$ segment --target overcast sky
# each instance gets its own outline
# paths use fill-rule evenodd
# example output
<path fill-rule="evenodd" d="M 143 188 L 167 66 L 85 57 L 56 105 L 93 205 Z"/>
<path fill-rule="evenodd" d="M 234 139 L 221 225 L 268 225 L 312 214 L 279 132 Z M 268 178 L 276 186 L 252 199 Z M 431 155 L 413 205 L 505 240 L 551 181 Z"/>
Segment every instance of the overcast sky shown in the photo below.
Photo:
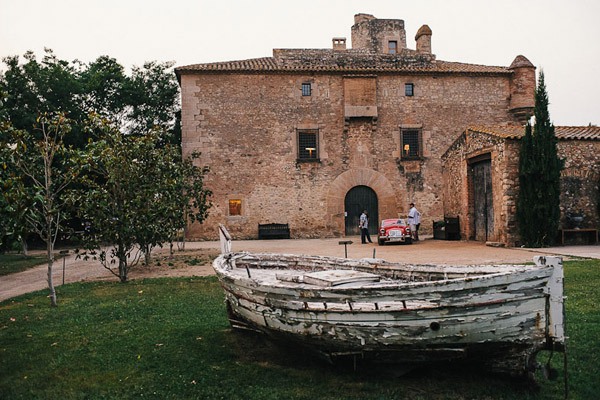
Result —
<path fill-rule="evenodd" d="M 0 57 L 20 55 L 31 49 L 41 60 L 44 47 L 51 48 L 58 58 L 70 61 L 77 59 L 87 63 L 102 55 L 111 56 L 125 67 L 140 66 L 146 61 L 174 61 L 178 66 L 191 64 L 272 56 L 272 48 L 330 48 L 332 37 L 346 37 L 350 45 L 350 31 L 355 13 L 367 13 L 383 19 L 401 19 L 405 21 L 408 48 L 415 48 L 414 36 L 421 25 L 426 24 L 432 29 L 432 52 L 441 60 L 508 67 L 518 54 L 526 56 L 535 66 L 544 70 L 550 103 L 550 115 L 555 125 L 600 125 L 600 0 L 504 0 L 500 1 L 460 0 L 236 0 L 0 0 Z"/>

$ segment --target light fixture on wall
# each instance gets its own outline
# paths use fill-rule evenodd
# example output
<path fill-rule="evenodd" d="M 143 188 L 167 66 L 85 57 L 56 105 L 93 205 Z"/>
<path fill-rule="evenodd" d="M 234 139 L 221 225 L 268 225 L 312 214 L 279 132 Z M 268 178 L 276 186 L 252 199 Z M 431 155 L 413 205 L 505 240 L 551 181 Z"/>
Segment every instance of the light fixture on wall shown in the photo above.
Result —
<path fill-rule="evenodd" d="M 313 152 L 316 151 L 316 148 L 312 147 L 308 147 L 304 149 L 309 152 L 309 157 L 312 158 L 313 156 Z"/>

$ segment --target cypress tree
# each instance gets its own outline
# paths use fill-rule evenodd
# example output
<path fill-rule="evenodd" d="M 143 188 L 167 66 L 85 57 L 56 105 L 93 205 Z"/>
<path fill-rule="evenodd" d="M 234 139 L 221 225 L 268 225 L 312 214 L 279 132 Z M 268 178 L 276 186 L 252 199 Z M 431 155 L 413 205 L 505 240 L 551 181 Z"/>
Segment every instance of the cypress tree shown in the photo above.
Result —
<path fill-rule="evenodd" d="M 560 215 L 560 176 L 564 163 L 558 156 L 557 149 L 557 141 L 554 127 L 550 120 L 548 109 L 548 99 L 543 72 L 540 71 L 538 84 L 535 95 L 535 107 L 534 111 L 535 123 L 533 127 L 528 121 L 521 143 L 519 165 L 519 195 L 517 205 L 517 220 L 522 242 L 526 247 L 546 247 L 555 243 L 558 231 Z"/>

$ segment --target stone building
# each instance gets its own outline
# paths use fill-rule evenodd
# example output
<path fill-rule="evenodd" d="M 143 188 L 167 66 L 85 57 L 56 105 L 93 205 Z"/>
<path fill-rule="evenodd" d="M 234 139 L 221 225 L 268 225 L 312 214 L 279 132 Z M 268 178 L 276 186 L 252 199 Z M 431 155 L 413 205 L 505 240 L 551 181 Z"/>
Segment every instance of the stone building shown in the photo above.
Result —
<path fill-rule="evenodd" d="M 288 223 L 292 237 L 337 237 L 358 234 L 358 217 L 362 210 L 369 210 L 371 232 L 376 234 L 377 220 L 407 215 L 409 202 L 414 202 L 423 214 L 422 229 L 431 233 L 432 222 L 451 212 L 462 215 L 459 205 L 443 198 L 454 176 L 443 175 L 442 155 L 474 124 L 496 126 L 524 123 L 534 110 L 535 68 L 524 56 L 517 56 L 509 66 L 488 66 L 438 60 L 432 52 L 432 30 L 425 24 L 417 31 L 414 49 L 408 48 L 403 19 L 378 19 L 368 14 L 357 14 L 351 29 L 351 49 L 343 37 L 333 38 L 331 49 L 274 49 L 272 57 L 182 66 L 175 69 L 182 91 L 182 144 L 184 156 L 196 150 L 202 153 L 198 162 L 211 168 L 204 183 L 213 191 L 211 215 L 204 223 L 190 226 L 189 237 L 197 239 L 215 239 L 217 223 L 224 223 L 235 238 L 257 238 L 259 223 Z"/>
<path fill-rule="evenodd" d="M 443 156 L 444 208 L 447 215 L 458 216 L 461 222 L 461 233 L 464 238 L 483 241 L 496 242 L 510 246 L 519 245 L 518 227 L 516 221 L 516 208 L 518 192 L 518 178 L 520 139 L 524 134 L 524 127 L 519 125 L 508 126 L 473 126 L 465 130 Z M 560 229 L 575 228 L 574 223 L 570 217 L 575 214 L 583 216 L 583 221 L 576 227 L 597 229 L 600 224 L 599 210 L 600 204 L 599 184 L 600 178 L 600 127 L 570 127 L 556 126 L 555 131 L 558 142 L 558 155 L 565 163 L 561 176 L 561 195 L 560 202 L 561 212 Z"/>

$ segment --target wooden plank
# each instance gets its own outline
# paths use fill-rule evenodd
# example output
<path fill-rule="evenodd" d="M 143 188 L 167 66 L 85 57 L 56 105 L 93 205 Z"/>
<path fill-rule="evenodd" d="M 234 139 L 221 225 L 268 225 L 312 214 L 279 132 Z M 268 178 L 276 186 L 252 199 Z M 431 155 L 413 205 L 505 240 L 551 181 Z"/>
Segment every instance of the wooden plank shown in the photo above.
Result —
<path fill-rule="evenodd" d="M 304 282 L 310 284 L 327 287 L 336 286 L 351 283 L 362 284 L 360 283 L 379 282 L 380 280 L 380 276 L 374 274 L 351 270 L 328 270 L 324 271 L 321 271 L 304 274 Z"/>

